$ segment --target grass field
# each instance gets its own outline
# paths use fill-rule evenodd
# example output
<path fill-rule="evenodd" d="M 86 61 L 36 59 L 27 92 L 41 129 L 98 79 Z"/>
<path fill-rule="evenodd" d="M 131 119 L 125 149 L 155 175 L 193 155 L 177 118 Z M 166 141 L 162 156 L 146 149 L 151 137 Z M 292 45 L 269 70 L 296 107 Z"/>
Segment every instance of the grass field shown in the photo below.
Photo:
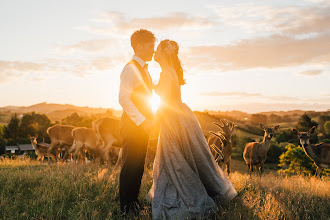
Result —
<path fill-rule="evenodd" d="M 54 164 L 50 166 L 28 159 L 15 160 L 3 159 L 0 163 L 0 219 L 124 219 L 119 210 L 118 179 L 119 171 L 113 167 L 99 166 L 91 163 L 85 164 Z M 281 176 L 270 170 L 260 177 L 239 172 L 247 169 L 241 161 L 233 161 L 232 172 L 230 178 L 239 195 L 226 207 L 221 207 L 215 218 L 217 219 L 330 219 L 330 179 L 324 177 L 320 179 L 298 176 L 287 177 Z M 152 170 L 147 169 L 142 180 L 140 199 L 145 208 L 138 218 L 143 219 L 151 219 L 151 206 L 144 201 L 144 197 L 152 185 Z"/>

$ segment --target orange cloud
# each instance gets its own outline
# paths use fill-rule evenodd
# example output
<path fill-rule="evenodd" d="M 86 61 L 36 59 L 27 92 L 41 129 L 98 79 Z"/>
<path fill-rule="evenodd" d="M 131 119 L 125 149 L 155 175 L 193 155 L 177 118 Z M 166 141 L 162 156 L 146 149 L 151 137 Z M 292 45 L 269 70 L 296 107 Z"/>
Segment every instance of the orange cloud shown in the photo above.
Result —
<path fill-rule="evenodd" d="M 306 64 L 317 64 L 328 65 L 330 61 L 330 33 L 312 38 L 301 39 L 285 36 L 271 36 L 267 38 L 262 38 L 251 40 L 243 40 L 235 44 L 227 46 L 200 46 L 192 47 L 185 51 L 182 55 L 186 65 L 201 68 L 205 70 L 220 70 L 224 71 L 257 68 L 273 68 L 295 66 Z"/>
<path fill-rule="evenodd" d="M 232 96 L 249 97 L 254 97 L 258 96 L 261 97 L 262 95 L 257 93 L 253 93 L 239 92 L 220 92 L 214 91 L 212 92 L 202 93 L 199 95 L 206 96 Z"/>
<path fill-rule="evenodd" d="M 319 75 L 322 73 L 322 70 L 309 70 L 305 71 L 299 72 L 299 74 L 310 76 L 314 76 Z"/>
<path fill-rule="evenodd" d="M 75 44 L 71 45 L 62 46 L 58 46 L 58 47 L 61 51 L 70 52 L 80 51 L 87 52 L 97 52 L 108 49 L 112 48 L 118 45 L 118 40 L 114 39 L 105 39 L 101 40 L 95 40 L 81 41 Z"/>
<path fill-rule="evenodd" d="M 227 105 L 219 105 L 213 106 L 209 109 L 215 108 L 213 109 L 224 111 L 228 111 L 237 110 L 249 113 L 259 113 L 271 111 L 283 111 L 285 108 L 285 111 L 298 110 L 296 109 L 308 111 L 310 110 L 313 111 L 325 111 L 330 109 L 330 104 L 322 104 L 305 102 L 303 103 L 271 103 L 267 104 L 263 103 L 247 103 Z"/>
<path fill-rule="evenodd" d="M 142 28 L 156 30 L 173 30 L 177 28 L 190 29 L 202 29 L 209 28 L 216 23 L 215 22 L 207 18 L 200 16 L 190 15 L 186 13 L 182 12 L 171 13 L 167 16 L 159 16 L 139 18 L 128 19 L 126 15 L 120 12 L 111 11 L 107 11 L 102 13 L 99 17 L 92 20 L 99 22 L 108 23 L 112 27 L 102 27 L 104 28 L 86 26 L 84 27 L 80 27 L 78 28 L 84 30 L 98 34 L 115 34 L 119 32 L 131 32 L 134 30 Z"/>
<path fill-rule="evenodd" d="M 227 25 L 240 27 L 250 32 L 256 33 L 261 31 L 262 33 L 269 32 L 287 34 L 297 34 L 320 33 L 326 33 L 330 28 L 330 3 L 325 3 L 315 4 L 307 6 L 295 6 L 277 7 L 265 5 L 263 6 L 250 3 L 248 4 L 238 4 L 232 7 L 222 7 L 214 6 L 212 7 L 223 23 Z"/>
<path fill-rule="evenodd" d="M 214 91 L 212 92 L 202 93 L 199 95 L 206 96 L 233 96 L 239 98 L 260 98 L 265 99 L 271 101 L 280 101 L 284 102 L 289 101 L 302 101 L 302 99 L 296 97 L 284 96 L 269 96 L 263 95 L 259 93 L 255 93 L 239 92 L 222 92 Z M 305 98 L 304 100 L 306 100 Z"/>
<path fill-rule="evenodd" d="M 117 65 L 123 60 L 126 60 L 122 56 L 112 57 L 108 57 L 104 56 L 102 57 L 91 58 L 81 59 L 45 59 L 40 62 L 34 62 L 12 61 L 0 61 L 0 83 L 10 81 L 17 79 L 24 79 L 24 77 L 29 77 L 29 80 L 35 80 L 39 81 L 44 79 L 43 75 L 46 73 L 50 73 L 55 75 L 62 74 L 71 74 L 79 77 L 83 77 L 87 75 L 94 74 L 98 71 L 104 71 L 109 70 Z"/>
<path fill-rule="evenodd" d="M 19 78 L 23 76 L 27 73 L 38 73 L 48 68 L 47 65 L 40 63 L 27 62 L 17 61 L 0 61 L 0 82 L 4 82 Z"/>

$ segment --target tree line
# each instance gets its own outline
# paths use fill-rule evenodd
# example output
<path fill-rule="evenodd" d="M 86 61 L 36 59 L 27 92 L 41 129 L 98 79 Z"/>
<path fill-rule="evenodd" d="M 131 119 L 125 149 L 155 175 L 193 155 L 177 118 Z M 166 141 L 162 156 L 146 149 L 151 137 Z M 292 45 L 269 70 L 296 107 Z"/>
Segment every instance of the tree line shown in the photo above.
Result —
<path fill-rule="evenodd" d="M 47 144 L 51 142 L 47 133 L 47 129 L 52 126 L 56 124 L 70 125 L 78 127 L 84 127 L 91 128 L 93 121 L 102 117 L 107 116 L 112 116 L 112 112 L 109 110 L 103 114 L 98 114 L 90 116 L 80 116 L 76 113 L 73 114 L 61 120 L 61 122 L 57 121 L 54 123 L 52 123 L 49 117 L 45 114 L 41 114 L 33 112 L 24 114 L 21 116 L 16 115 L 18 114 L 13 114 L 8 124 L 6 125 L 0 126 L 0 155 L 5 153 L 5 146 L 11 145 L 24 144 L 29 144 L 30 140 L 28 139 L 28 135 L 34 135 L 38 134 L 38 140 L 40 141 L 44 140 Z"/>

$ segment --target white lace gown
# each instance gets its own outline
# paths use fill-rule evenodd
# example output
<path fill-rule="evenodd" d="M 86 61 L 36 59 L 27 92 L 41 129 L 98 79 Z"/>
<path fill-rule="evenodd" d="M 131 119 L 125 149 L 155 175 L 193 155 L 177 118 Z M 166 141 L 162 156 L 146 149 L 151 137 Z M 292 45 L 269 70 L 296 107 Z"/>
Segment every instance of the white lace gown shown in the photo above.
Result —
<path fill-rule="evenodd" d="M 216 163 L 211 153 L 198 121 L 188 106 L 181 102 L 181 92 L 177 76 L 173 68 L 172 69 L 162 71 L 159 82 L 154 91 L 161 97 L 162 103 L 158 113 L 158 117 L 160 121 L 160 131 L 156 155 L 154 163 L 153 180 L 153 185 L 147 196 L 147 200 L 151 200 L 152 206 L 152 213 L 153 219 L 175 219 L 204 218 L 211 215 L 216 211 L 219 204 L 226 204 L 238 194 L 222 169 Z"/>

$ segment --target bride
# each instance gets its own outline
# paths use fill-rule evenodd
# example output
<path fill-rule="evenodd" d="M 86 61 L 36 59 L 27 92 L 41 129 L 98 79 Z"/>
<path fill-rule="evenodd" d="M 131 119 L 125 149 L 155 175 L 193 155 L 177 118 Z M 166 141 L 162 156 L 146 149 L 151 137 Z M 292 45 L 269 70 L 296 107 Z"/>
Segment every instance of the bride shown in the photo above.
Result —
<path fill-rule="evenodd" d="M 226 204 L 238 194 L 224 172 L 215 162 L 209 148 L 198 121 L 188 106 L 181 101 L 181 86 L 185 84 L 183 77 L 183 70 L 178 55 L 179 46 L 175 41 L 167 40 L 162 40 L 159 45 L 154 57 L 155 61 L 159 63 L 162 69 L 158 84 L 154 86 L 154 90 L 160 97 L 162 102 L 157 114 L 160 125 L 160 131 L 157 150 L 154 164 L 153 185 L 147 196 L 152 204 L 152 211 L 153 219 L 175 219 L 198 218 L 204 218 L 213 214 L 217 209 L 217 205 Z"/>

